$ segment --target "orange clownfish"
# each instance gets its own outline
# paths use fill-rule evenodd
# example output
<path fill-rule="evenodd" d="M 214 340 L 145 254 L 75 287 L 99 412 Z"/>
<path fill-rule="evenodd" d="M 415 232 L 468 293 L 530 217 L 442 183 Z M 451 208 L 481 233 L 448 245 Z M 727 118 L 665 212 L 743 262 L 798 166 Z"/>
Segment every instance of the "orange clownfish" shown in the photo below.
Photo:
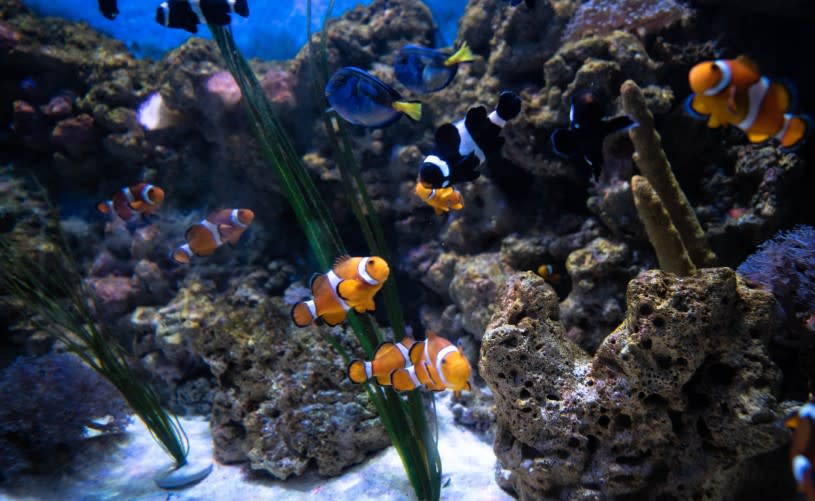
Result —
<path fill-rule="evenodd" d="M 810 127 L 811 120 L 805 116 L 787 113 L 791 99 L 790 89 L 780 83 L 772 81 L 760 74 L 756 65 L 745 56 L 732 60 L 719 60 L 702 62 L 694 66 L 689 73 L 690 87 L 694 93 L 689 98 L 687 105 L 692 115 L 706 117 L 708 126 L 713 128 L 725 125 L 733 125 L 743 130 L 751 142 L 761 142 L 773 138 L 777 139 L 785 149 L 794 147 L 803 139 Z"/>
<path fill-rule="evenodd" d="M 160 188 L 152 184 L 146 183 L 140 183 L 133 186 L 123 188 L 111 195 L 110 199 L 97 203 L 97 209 L 104 214 L 114 215 L 126 221 L 131 220 L 136 213 L 141 213 L 149 216 L 160 206 L 164 199 L 164 191 Z"/>
<path fill-rule="evenodd" d="M 292 307 L 291 316 L 297 327 L 306 327 L 318 318 L 331 326 L 341 323 L 346 317 L 347 311 L 353 308 L 358 313 L 375 310 L 374 296 L 381 288 L 388 277 L 390 271 L 387 262 L 379 256 L 357 257 L 344 256 L 338 259 L 333 268 L 324 274 L 315 274 L 309 284 L 313 299 L 299 302 Z"/>
<path fill-rule="evenodd" d="M 785 426 L 794 430 L 790 450 L 790 457 L 793 473 L 798 486 L 798 491 L 805 494 L 807 501 L 815 501 L 815 470 L 813 470 L 813 460 L 815 460 L 815 402 L 811 401 L 802 406 L 799 410 L 785 419 Z"/>
<path fill-rule="evenodd" d="M 543 279 L 551 284 L 556 285 L 560 283 L 561 279 L 561 275 L 555 271 L 553 265 L 549 264 L 544 264 L 538 267 L 537 272 Z"/>
<path fill-rule="evenodd" d="M 208 256 L 214 253 L 216 249 L 225 243 L 235 245 L 254 219 L 254 212 L 249 209 L 223 209 L 211 213 L 204 219 L 188 228 L 185 235 L 185 239 L 187 243 L 174 250 L 170 257 L 179 264 L 188 264 L 193 255 L 198 256 Z"/>
<path fill-rule="evenodd" d="M 349 363 L 347 370 L 348 377 L 353 383 L 360 384 L 374 377 L 380 385 L 389 385 L 389 376 L 392 371 L 404 368 L 411 365 L 409 354 L 411 348 L 416 342 L 413 338 L 406 336 L 399 343 L 385 342 L 378 347 L 372 361 L 354 360 Z"/>
<path fill-rule="evenodd" d="M 472 370 L 470 364 L 459 348 L 452 344 L 446 339 L 437 335 L 431 331 L 427 331 L 427 339 L 413 345 L 409 353 L 413 366 L 392 371 L 389 377 L 391 386 L 398 391 L 408 391 L 423 385 L 433 391 L 441 391 L 445 389 L 450 389 L 457 393 L 463 390 L 471 391 L 469 380 Z"/>
<path fill-rule="evenodd" d="M 429 188 L 422 183 L 417 181 L 415 189 L 415 194 L 425 202 L 432 207 L 437 215 L 453 210 L 457 211 L 464 209 L 463 198 L 461 193 L 453 187 L 441 188 Z"/>

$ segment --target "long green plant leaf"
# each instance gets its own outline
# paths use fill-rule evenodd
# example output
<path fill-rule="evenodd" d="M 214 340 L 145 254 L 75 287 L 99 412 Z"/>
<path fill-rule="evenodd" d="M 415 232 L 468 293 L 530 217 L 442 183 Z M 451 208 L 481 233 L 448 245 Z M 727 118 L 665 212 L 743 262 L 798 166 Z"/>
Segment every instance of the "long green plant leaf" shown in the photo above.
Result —
<path fill-rule="evenodd" d="M 230 71 L 241 89 L 252 129 L 266 158 L 272 166 L 319 262 L 326 269 L 332 266 L 334 257 L 347 253 L 338 231 L 307 170 L 266 98 L 250 66 L 235 45 L 230 27 L 209 26 Z M 381 419 L 388 435 L 401 458 L 410 482 L 419 499 L 433 501 L 439 500 L 441 480 L 441 463 L 438 455 L 435 438 L 430 432 L 424 412 L 424 403 L 420 392 L 416 390 L 408 394 L 406 400 L 393 390 L 368 383 L 365 388 Z M 354 213 L 371 250 L 390 262 L 385 238 L 351 152 L 350 141 L 339 123 L 338 127 L 344 137 L 344 147 L 339 147 L 342 137 L 329 134 L 335 154 L 342 155 L 344 161 L 338 161 L 343 185 Z M 371 317 L 355 315 L 351 310 L 349 321 L 366 355 L 372 357 L 376 344 L 383 339 L 381 331 Z M 385 285 L 387 310 L 395 334 L 399 340 L 404 335 L 405 326 L 394 282 L 392 277 Z M 347 361 L 349 356 L 334 339 L 327 335 L 327 339 Z M 327 115 L 324 120 L 327 130 L 333 130 L 331 119 Z M 309 33 L 311 20 L 311 3 L 308 2 Z M 359 204 L 362 199 L 365 209 Z"/>

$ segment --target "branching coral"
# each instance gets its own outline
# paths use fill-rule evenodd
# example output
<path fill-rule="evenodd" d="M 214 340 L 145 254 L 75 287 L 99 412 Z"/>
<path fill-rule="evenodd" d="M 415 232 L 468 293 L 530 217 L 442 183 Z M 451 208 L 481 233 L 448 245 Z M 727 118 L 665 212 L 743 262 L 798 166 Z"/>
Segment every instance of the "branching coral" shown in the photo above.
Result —
<path fill-rule="evenodd" d="M 639 124 L 628 131 L 636 151 L 632 157 L 643 175 L 648 181 L 666 209 L 693 263 L 698 266 L 709 267 L 715 263 L 716 257 L 707 244 L 704 232 L 693 209 L 679 185 L 674 175 L 670 164 L 662 148 L 661 139 L 655 128 L 653 116 L 648 109 L 642 90 L 633 81 L 627 80 L 620 88 L 624 111 Z"/>
<path fill-rule="evenodd" d="M 76 356 L 51 354 L 40 358 L 22 357 L 4 371 L 0 379 L 0 478 L 9 477 L 22 470 L 52 467 L 54 458 L 72 453 L 85 437 L 87 428 L 108 432 L 122 432 L 130 421 L 128 407 L 111 384 L 85 365 Z"/>

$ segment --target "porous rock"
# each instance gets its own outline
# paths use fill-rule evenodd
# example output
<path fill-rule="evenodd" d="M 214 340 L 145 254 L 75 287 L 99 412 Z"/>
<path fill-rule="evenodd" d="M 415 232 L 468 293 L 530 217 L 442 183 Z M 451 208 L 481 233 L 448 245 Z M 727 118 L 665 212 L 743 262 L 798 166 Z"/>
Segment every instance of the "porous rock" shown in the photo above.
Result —
<path fill-rule="evenodd" d="M 486 253 L 457 260 L 453 277 L 449 285 L 449 294 L 459 311 L 462 327 L 480 341 L 486 326 L 496 307 L 495 300 L 511 269 L 501 259 L 499 253 Z"/>
<path fill-rule="evenodd" d="M 499 462 L 498 482 L 521 499 L 723 499 L 740 492 L 761 456 L 783 447 L 790 436 L 779 423 L 789 406 L 777 400 L 782 374 L 768 357 L 765 343 L 777 325 L 774 300 L 765 292 L 747 288 L 730 268 L 713 268 L 684 279 L 655 270 L 642 273 L 628 285 L 626 320 L 604 340 L 592 358 L 570 339 L 558 318 L 557 298 L 543 280 L 529 272 L 511 276 L 482 342 L 480 372 L 494 393 L 498 427 L 494 448 Z M 769 482 L 788 476 L 784 460 L 763 469 L 763 478 Z"/>
<path fill-rule="evenodd" d="M 216 457 L 223 462 L 248 462 L 252 469 L 265 471 L 280 479 L 304 474 L 312 464 L 321 475 L 337 475 L 346 467 L 359 462 L 369 453 L 388 446 L 389 440 L 363 390 L 346 379 L 344 361 L 327 343 L 317 328 L 298 329 L 292 324 L 288 306 L 278 297 L 269 297 L 262 287 L 270 279 L 267 273 L 259 272 L 243 280 L 236 280 L 222 293 L 203 285 L 182 289 L 173 304 L 161 312 L 168 322 L 177 323 L 173 334 L 189 341 L 193 348 L 204 360 L 217 382 L 213 403 L 211 423 Z M 333 336 L 353 354 L 359 349 L 350 332 L 336 327 L 325 334 Z"/>

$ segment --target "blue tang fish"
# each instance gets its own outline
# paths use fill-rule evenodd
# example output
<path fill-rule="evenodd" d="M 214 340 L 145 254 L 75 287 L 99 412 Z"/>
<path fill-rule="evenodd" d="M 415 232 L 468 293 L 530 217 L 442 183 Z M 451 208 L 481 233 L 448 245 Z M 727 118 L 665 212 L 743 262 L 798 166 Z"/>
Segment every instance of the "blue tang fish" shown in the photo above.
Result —
<path fill-rule="evenodd" d="M 358 68 L 349 66 L 341 68 L 332 75 L 325 87 L 325 96 L 333 109 L 344 119 L 353 124 L 368 127 L 383 127 L 396 121 L 404 114 L 414 121 L 419 121 L 421 117 L 421 103 L 403 101 L 399 93 L 387 84 L 369 73 Z"/>
<path fill-rule="evenodd" d="M 435 92 L 445 88 L 453 79 L 456 75 L 459 63 L 473 61 L 473 55 L 466 42 L 451 56 L 441 51 L 416 45 L 405 45 L 399 52 L 395 58 L 393 68 L 397 80 L 414 93 L 421 94 Z"/>

